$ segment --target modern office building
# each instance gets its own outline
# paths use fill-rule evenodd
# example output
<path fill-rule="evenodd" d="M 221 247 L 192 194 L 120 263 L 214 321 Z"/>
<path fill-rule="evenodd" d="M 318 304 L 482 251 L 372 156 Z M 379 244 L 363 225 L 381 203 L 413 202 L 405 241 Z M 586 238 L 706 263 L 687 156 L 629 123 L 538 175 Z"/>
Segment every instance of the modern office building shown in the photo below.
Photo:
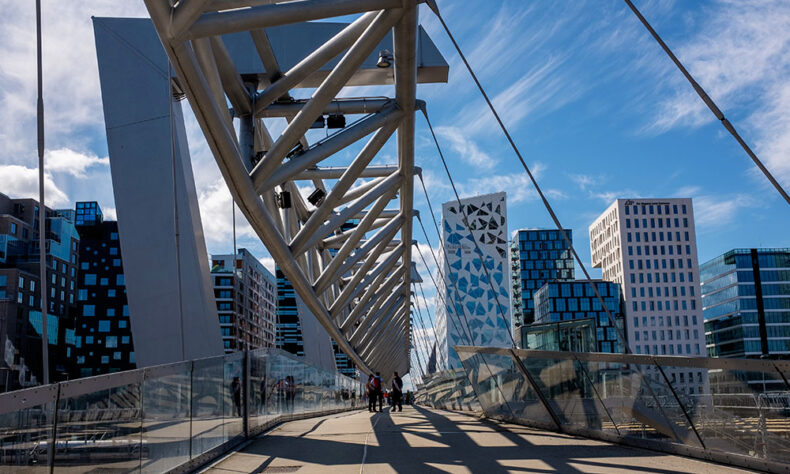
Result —
<path fill-rule="evenodd" d="M 753 249 L 733 249 L 705 263 L 700 266 L 702 304 L 708 357 L 760 358 L 765 357 L 781 359 L 790 358 L 790 248 Z"/>
<path fill-rule="evenodd" d="M 222 337 L 224 351 L 228 353 L 236 351 L 257 349 L 264 347 L 274 347 L 277 323 L 276 306 L 276 282 L 274 276 L 246 249 L 240 248 L 236 255 L 212 255 L 212 264 L 211 273 Z"/>
<path fill-rule="evenodd" d="M 313 364 L 328 369 L 337 370 L 337 358 L 333 349 L 333 342 L 326 331 L 295 292 L 290 282 L 277 266 L 276 270 L 277 284 L 277 347 L 296 355 L 304 357 Z"/>
<path fill-rule="evenodd" d="M 513 233 L 510 247 L 513 333 L 519 343 L 523 343 L 521 327 L 535 322 L 534 293 L 549 281 L 569 281 L 574 279 L 574 263 L 569 247 L 558 230 L 543 230 L 521 229 Z M 564 229 L 568 239 L 572 241 L 572 233 L 571 229 Z"/>
<path fill-rule="evenodd" d="M 76 339 L 75 358 L 78 376 L 82 377 L 134 369 L 136 364 L 118 229 L 118 223 L 114 221 L 104 221 L 101 210 L 96 202 L 78 202 L 73 213 L 73 219 L 80 236 L 79 257 L 78 304 L 76 318 Z"/>
<path fill-rule="evenodd" d="M 669 199 L 618 199 L 594 221 L 589 230 L 593 266 L 602 269 L 602 279 L 622 285 L 627 339 L 630 350 L 637 354 L 672 355 L 705 357 L 705 348 L 699 273 L 692 202 L 689 198 Z M 688 393 L 699 393 L 707 385 L 707 374 L 700 371 L 670 369 L 667 373 Z"/>
<path fill-rule="evenodd" d="M 277 325 L 276 346 L 290 353 L 300 356 L 304 356 L 304 343 L 301 328 L 301 324 L 296 303 L 295 291 L 288 280 L 277 265 L 276 270 L 277 294 L 277 304 L 276 308 L 277 318 Z"/>
<path fill-rule="evenodd" d="M 535 323 L 523 326 L 525 336 L 524 349 L 558 350 L 569 350 L 614 353 L 624 353 L 624 347 L 618 336 L 618 329 L 623 332 L 623 319 L 620 286 L 616 283 L 599 280 L 593 280 L 595 288 L 603 299 L 609 314 L 604 309 L 591 284 L 584 281 L 548 282 L 535 292 L 534 300 L 535 312 Z M 556 341 L 552 349 L 548 349 L 550 340 Z M 614 325 L 608 314 L 614 319 Z"/>
<path fill-rule="evenodd" d="M 436 302 L 436 322 L 439 351 L 447 357 L 440 357 L 444 369 L 462 368 L 458 354 L 451 348 L 455 345 L 469 345 L 507 347 L 511 346 L 510 334 L 509 281 L 506 205 L 506 193 L 491 194 L 462 199 L 460 209 L 456 200 L 443 204 L 442 229 L 442 240 L 448 257 L 440 262 L 441 270 L 440 287 Z M 476 242 L 482 255 L 477 255 Z M 468 227 L 464 220 L 465 215 L 468 221 Z"/>
<path fill-rule="evenodd" d="M 43 328 L 39 260 L 39 203 L 31 199 L 13 199 L 0 193 L 0 346 L 3 350 L 3 356 L 0 360 L 0 385 L 6 391 L 37 384 L 42 382 L 42 334 Z M 46 211 L 47 305 L 47 328 L 49 348 L 50 381 L 65 380 L 73 371 L 71 360 L 75 340 L 74 331 L 74 316 L 76 312 L 76 295 L 79 236 L 72 222 L 47 207 Z"/>

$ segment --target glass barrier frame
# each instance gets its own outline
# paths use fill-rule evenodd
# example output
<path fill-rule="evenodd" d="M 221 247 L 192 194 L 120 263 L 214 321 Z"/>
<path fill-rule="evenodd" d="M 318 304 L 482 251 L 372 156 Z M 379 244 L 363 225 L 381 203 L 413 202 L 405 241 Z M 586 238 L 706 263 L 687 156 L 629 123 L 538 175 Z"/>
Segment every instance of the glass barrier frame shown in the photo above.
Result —
<path fill-rule="evenodd" d="M 354 398 L 336 395 L 351 391 L 364 394 L 364 384 L 358 380 L 315 366 L 293 355 L 273 347 L 78 379 L 0 394 L 0 474 L 24 469 L 28 472 L 52 472 L 53 468 L 92 469 L 106 468 L 142 472 L 186 472 L 202 465 L 283 421 L 324 415 L 363 408 Z"/>
<path fill-rule="evenodd" d="M 772 472 L 786 472 L 790 467 L 790 430 L 783 427 L 790 424 L 790 361 L 776 360 L 736 359 L 511 349 L 490 347 L 456 346 L 469 383 L 473 386 L 482 410 L 487 417 L 557 431 Z M 442 376 L 435 375 L 421 386 L 417 401 L 438 408 L 447 408 L 446 395 L 442 393 Z"/>

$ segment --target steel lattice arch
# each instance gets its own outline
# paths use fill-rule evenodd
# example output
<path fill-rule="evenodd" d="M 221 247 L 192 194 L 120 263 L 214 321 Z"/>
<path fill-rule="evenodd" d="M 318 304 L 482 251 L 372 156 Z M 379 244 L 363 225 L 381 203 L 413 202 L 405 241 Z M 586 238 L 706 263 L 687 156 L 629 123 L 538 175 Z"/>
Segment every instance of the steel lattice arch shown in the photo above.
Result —
<path fill-rule="evenodd" d="M 145 0 L 147 8 L 175 72 L 174 89 L 187 97 L 234 200 L 300 297 L 344 353 L 363 371 L 379 370 L 384 373 L 409 371 L 412 230 L 414 161 L 416 90 L 417 82 L 446 82 L 447 65 L 418 26 L 418 2 L 395 0 L 309 0 L 281 3 L 253 0 L 182 0 L 172 5 L 170 0 Z M 341 27 L 288 68 L 270 37 L 273 30 L 284 25 L 300 26 L 304 36 L 311 37 L 314 29 L 327 24 L 306 21 L 360 13 L 356 20 Z M 309 144 L 304 134 L 326 114 L 365 115 L 319 143 Z M 228 35 L 243 35 L 253 43 L 261 69 L 252 75 L 248 64 L 239 64 L 227 44 Z M 393 86 L 389 97 L 349 100 L 337 99 L 343 87 L 362 85 Z M 368 135 L 367 141 L 348 166 L 320 166 L 322 162 Z M 372 161 L 393 134 L 397 149 L 398 166 L 371 166 Z M 280 136 L 271 137 L 263 118 L 284 117 L 288 124 Z M 299 181 L 308 181 L 318 190 L 311 206 L 298 190 Z M 294 100 L 292 90 L 312 88 L 310 98 Z"/>

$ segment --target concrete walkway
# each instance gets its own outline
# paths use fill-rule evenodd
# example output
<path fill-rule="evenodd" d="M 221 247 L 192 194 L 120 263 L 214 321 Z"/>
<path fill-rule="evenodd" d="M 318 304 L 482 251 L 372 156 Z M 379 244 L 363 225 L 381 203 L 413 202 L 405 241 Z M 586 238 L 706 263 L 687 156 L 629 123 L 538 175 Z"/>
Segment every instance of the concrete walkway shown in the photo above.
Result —
<path fill-rule="evenodd" d="M 568 473 L 733 473 L 745 471 L 691 459 L 527 428 L 520 426 L 480 420 L 472 416 L 420 407 L 405 407 L 402 413 L 385 413 L 354 412 L 289 422 L 254 440 L 241 450 L 226 457 L 205 471 L 216 474 L 241 473 L 327 473 L 331 472 L 354 473 L 418 473 L 422 472 L 485 473 L 505 472 Z"/>

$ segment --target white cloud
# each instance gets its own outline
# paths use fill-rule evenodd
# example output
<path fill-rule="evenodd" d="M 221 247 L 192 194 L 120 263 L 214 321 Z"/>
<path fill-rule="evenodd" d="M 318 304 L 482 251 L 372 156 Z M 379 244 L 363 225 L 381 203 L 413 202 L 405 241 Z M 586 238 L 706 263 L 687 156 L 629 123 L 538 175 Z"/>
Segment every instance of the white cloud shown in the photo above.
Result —
<path fill-rule="evenodd" d="M 230 193 L 221 177 L 212 184 L 206 186 L 202 189 L 198 189 L 198 196 L 202 222 L 207 245 L 211 246 L 220 244 L 230 247 L 233 241 L 233 226 L 232 199 Z M 236 207 L 236 232 L 237 242 L 241 237 L 258 238 L 241 212 Z"/>
<path fill-rule="evenodd" d="M 749 2 L 723 0 L 704 9 L 704 20 L 692 38 L 676 50 L 677 55 L 695 78 L 748 140 L 751 136 L 757 151 L 781 181 L 790 184 L 790 161 L 786 158 L 790 152 L 790 115 L 786 114 L 790 107 L 790 56 L 786 53 L 790 45 L 790 2 L 766 0 Z M 678 127 L 699 126 L 716 120 L 682 76 L 676 71 L 672 77 L 674 92 L 659 104 L 659 111 L 652 125 L 655 130 L 663 131 Z M 744 119 L 742 110 L 751 111 Z"/>
<path fill-rule="evenodd" d="M 117 212 L 116 208 L 112 207 L 103 207 L 102 210 L 104 220 L 117 221 Z"/>
<path fill-rule="evenodd" d="M 507 200 L 509 205 L 538 200 L 539 196 L 526 173 L 519 172 L 514 174 L 502 175 L 492 175 L 479 178 L 472 178 L 459 185 L 459 192 L 462 198 L 466 196 L 485 194 L 502 191 L 507 192 Z M 544 195 L 549 199 L 565 199 L 569 197 L 562 190 L 550 188 L 543 188 Z M 537 181 L 547 167 L 543 163 L 538 162 L 533 164 L 530 168 Z"/>
<path fill-rule="evenodd" d="M 3 189 L 0 191 L 12 198 L 31 198 L 37 200 L 39 199 L 39 182 L 38 169 L 15 165 L 0 165 L 0 176 L 2 176 Z M 51 208 L 62 206 L 69 206 L 71 203 L 68 197 L 55 183 L 50 174 L 45 173 L 45 205 Z"/>
<path fill-rule="evenodd" d="M 69 1 L 45 0 L 42 4 L 44 102 L 45 110 L 45 122 L 48 146 L 82 148 L 89 143 L 93 135 L 103 134 L 104 129 L 91 16 L 146 16 L 146 11 L 142 2 L 119 2 L 112 0 Z M 0 0 L 0 7 L 4 13 L 0 19 L 0 55 L 3 59 L 0 71 L 0 141 L 4 144 L 0 154 L 0 163 L 19 164 L 20 158 L 35 149 L 36 133 L 36 68 L 35 9 L 30 1 Z M 74 133 L 87 130 L 92 133 Z"/>
<path fill-rule="evenodd" d="M 259 262 L 266 268 L 274 275 L 275 274 L 276 264 L 273 258 L 269 257 L 262 257 L 264 258 L 259 258 Z"/>
<path fill-rule="evenodd" d="M 86 170 L 91 167 L 98 165 L 105 166 L 109 166 L 109 158 L 99 158 L 94 154 L 89 152 L 85 153 L 78 152 L 67 148 L 60 148 L 51 151 L 47 151 L 45 155 L 45 168 L 49 171 L 57 173 L 66 173 L 78 178 L 86 178 Z"/>
<path fill-rule="evenodd" d="M 457 127 L 449 126 L 441 126 L 435 128 L 436 134 L 440 137 L 444 138 L 449 141 L 450 146 L 461 160 L 480 169 L 490 169 L 494 167 L 498 161 L 479 148 L 477 144 L 474 140 L 470 139 L 467 132 Z"/>
<path fill-rule="evenodd" d="M 579 188 L 583 191 L 587 189 L 591 185 L 597 182 L 599 180 L 590 175 L 578 174 L 571 174 L 570 177 L 572 181 L 576 183 Z"/>
<path fill-rule="evenodd" d="M 695 221 L 696 226 L 703 230 L 723 227 L 733 223 L 739 212 L 745 209 L 759 207 L 759 202 L 752 197 L 744 194 L 739 194 L 727 197 L 707 195 L 697 196 L 693 198 Z"/>

